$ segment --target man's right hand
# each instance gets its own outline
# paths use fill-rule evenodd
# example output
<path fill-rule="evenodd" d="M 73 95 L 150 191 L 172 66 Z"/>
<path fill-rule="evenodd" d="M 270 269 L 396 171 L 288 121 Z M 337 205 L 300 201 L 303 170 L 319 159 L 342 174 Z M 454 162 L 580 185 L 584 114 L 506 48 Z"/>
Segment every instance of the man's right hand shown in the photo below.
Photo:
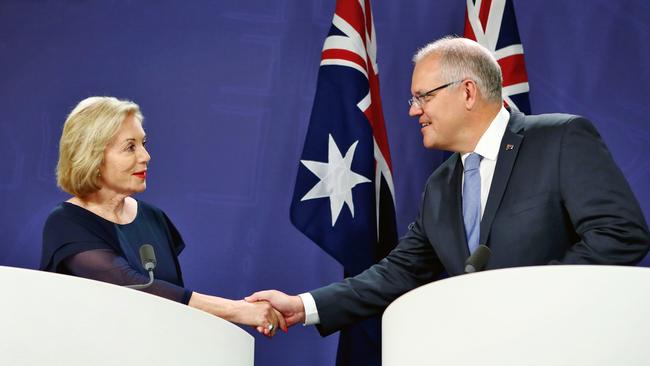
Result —
<path fill-rule="evenodd" d="M 305 322 L 305 312 L 304 305 L 301 298 L 298 296 L 291 296 L 276 290 L 266 290 L 257 292 L 245 298 L 246 302 L 268 301 L 274 309 L 280 312 L 285 319 L 287 327 L 289 327 L 295 324 Z"/>

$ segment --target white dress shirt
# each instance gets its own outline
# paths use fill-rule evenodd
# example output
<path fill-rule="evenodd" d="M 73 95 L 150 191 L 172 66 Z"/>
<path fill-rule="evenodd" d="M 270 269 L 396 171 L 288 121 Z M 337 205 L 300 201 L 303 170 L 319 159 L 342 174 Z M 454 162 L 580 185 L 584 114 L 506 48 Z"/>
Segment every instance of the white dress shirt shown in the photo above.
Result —
<path fill-rule="evenodd" d="M 481 217 L 482 219 L 494 173 L 501 142 L 507 126 L 510 116 L 509 112 L 503 107 L 502 107 L 489 126 L 479 140 L 473 152 L 479 154 L 482 158 L 479 166 L 481 181 Z M 303 302 L 305 310 L 305 325 L 319 324 L 320 320 L 315 301 L 310 293 L 304 293 L 299 295 Z M 461 154 L 461 159 L 463 164 L 470 153 Z"/>
<path fill-rule="evenodd" d="M 509 113 L 503 106 L 479 140 L 473 152 L 479 154 L 482 158 L 479 166 L 481 182 L 481 220 L 485 208 L 495 169 L 500 145 L 510 117 Z M 464 167 L 465 160 L 470 153 L 461 154 L 461 159 Z M 464 176 L 462 183 L 464 187 Z"/>

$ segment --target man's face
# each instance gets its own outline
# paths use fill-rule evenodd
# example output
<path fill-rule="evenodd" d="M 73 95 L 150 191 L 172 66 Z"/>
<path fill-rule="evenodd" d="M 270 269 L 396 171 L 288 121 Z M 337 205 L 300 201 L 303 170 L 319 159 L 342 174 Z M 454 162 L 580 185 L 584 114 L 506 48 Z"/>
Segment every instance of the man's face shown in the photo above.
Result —
<path fill-rule="evenodd" d="M 465 112 L 463 92 L 462 83 L 454 83 L 419 99 L 421 106 L 414 103 L 409 110 L 409 115 L 418 119 L 423 137 L 423 145 L 427 148 L 433 148 L 452 151 L 457 151 L 459 144 L 462 140 L 463 130 L 465 129 L 463 116 Z M 456 80 L 444 80 L 440 78 L 438 56 L 430 55 L 419 61 L 415 66 L 413 73 L 411 90 L 412 96 L 421 96 L 433 89 L 444 85 Z"/>

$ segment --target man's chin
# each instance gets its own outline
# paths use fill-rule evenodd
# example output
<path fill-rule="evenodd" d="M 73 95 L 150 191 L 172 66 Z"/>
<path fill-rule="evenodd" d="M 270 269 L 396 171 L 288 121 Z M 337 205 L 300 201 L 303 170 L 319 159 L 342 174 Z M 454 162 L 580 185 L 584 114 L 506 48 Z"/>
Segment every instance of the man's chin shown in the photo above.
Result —
<path fill-rule="evenodd" d="M 427 149 L 438 149 L 438 147 L 436 143 L 429 138 L 427 138 L 426 135 L 423 139 L 423 146 Z"/>

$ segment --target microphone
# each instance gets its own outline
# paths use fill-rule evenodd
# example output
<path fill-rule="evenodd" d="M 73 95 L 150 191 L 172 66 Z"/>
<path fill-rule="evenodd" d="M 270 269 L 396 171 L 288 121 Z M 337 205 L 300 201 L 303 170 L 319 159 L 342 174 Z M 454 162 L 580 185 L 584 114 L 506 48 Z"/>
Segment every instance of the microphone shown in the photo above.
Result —
<path fill-rule="evenodd" d="M 155 252 L 153 246 L 149 244 L 144 244 L 140 247 L 139 251 L 141 263 L 144 269 L 148 271 L 149 277 L 149 282 L 145 284 L 129 285 L 123 287 L 134 289 L 144 289 L 148 287 L 153 283 L 154 279 L 154 275 L 153 270 L 155 267 L 157 262 L 156 261 Z"/>
<path fill-rule="evenodd" d="M 465 273 L 472 273 L 480 271 L 484 269 L 488 261 L 491 254 L 491 250 L 486 245 L 482 244 L 469 256 L 465 263 Z"/>
<path fill-rule="evenodd" d="M 153 246 L 149 244 L 143 244 L 139 250 L 140 257 L 143 268 L 148 271 L 153 271 L 157 263 Z"/>

